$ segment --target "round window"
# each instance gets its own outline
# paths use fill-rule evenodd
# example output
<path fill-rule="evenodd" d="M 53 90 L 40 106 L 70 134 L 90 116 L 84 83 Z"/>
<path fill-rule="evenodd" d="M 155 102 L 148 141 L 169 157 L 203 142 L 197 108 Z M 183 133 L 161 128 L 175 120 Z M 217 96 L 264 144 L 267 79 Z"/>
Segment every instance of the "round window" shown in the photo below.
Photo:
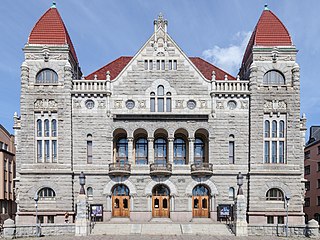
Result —
<path fill-rule="evenodd" d="M 196 101 L 192 100 L 189 100 L 187 103 L 187 107 L 190 109 L 194 109 L 196 106 Z"/>
<path fill-rule="evenodd" d="M 135 102 L 132 100 L 127 100 L 126 103 L 126 107 L 129 109 L 133 109 L 135 105 Z"/>
<path fill-rule="evenodd" d="M 85 103 L 86 108 L 90 109 L 94 108 L 94 101 L 89 99 L 89 101 L 88 99 Z"/>
<path fill-rule="evenodd" d="M 228 108 L 232 110 L 236 108 L 237 104 L 235 101 L 229 101 L 227 104 Z"/>

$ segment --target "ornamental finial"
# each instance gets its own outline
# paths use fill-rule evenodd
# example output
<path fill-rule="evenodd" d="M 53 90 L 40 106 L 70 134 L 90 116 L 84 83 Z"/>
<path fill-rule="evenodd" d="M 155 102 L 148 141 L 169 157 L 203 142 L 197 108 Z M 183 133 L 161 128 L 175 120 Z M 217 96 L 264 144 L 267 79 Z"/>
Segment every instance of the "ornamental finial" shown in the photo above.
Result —
<path fill-rule="evenodd" d="M 53 0 L 51 8 L 56 8 L 56 2 L 54 1 Z"/>
<path fill-rule="evenodd" d="M 264 10 L 269 10 L 268 5 L 269 4 L 265 4 L 264 6 Z"/>

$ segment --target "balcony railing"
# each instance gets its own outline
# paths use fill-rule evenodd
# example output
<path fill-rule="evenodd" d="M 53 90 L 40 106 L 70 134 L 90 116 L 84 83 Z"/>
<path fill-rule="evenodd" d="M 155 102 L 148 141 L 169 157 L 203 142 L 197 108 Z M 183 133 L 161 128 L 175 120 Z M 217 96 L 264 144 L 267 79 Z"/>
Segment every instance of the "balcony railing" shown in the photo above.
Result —
<path fill-rule="evenodd" d="M 217 81 L 213 84 L 215 84 L 214 89 L 215 87 L 214 92 L 219 93 L 236 93 L 234 94 L 243 93 L 248 93 L 249 91 L 249 81 L 233 81 L 227 80 L 229 81 Z"/>
<path fill-rule="evenodd" d="M 191 174 L 194 175 L 201 176 L 212 175 L 213 173 L 213 164 L 211 163 L 193 163 L 195 164 L 191 164 Z"/>
<path fill-rule="evenodd" d="M 166 163 L 162 164 L 164 163 L 158 164 L 160 163 L 154 163 L 150 164 L 150 174 L 153 175 L 171 175 L 172 171 L 172 164 Z"/>
<path fill-rule="evenodd" d="M 131 172 L 131 164 L 127 163 L 110 163 L 109 166 L 109 174 L 112 175 L 129 175 Z"/>

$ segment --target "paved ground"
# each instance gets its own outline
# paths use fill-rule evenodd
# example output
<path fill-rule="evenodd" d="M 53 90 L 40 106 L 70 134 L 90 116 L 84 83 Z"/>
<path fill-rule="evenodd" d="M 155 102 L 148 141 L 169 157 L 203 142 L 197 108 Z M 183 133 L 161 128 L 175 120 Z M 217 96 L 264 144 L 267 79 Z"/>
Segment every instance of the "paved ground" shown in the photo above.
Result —
<path fill-rule="evenodd" d="M 302 240 L 302 239 L 306 240 L 308 238 L 299 238 L 293 237 L 295 238 L 276 237 L 272 236 L 258 237 L 252 236 L 246 237 L 224 236 L 213 236 L 193 235 L 185 236 L 187 235 L 173 236 L 164 236 L 166 235 L 160 236 L 140 235 L 118 236 L 120 235 L 114 236 L 107 236 L 103 235 L 97 236 L 98 235 L 94 236 L 81 237 L 69 236 L 62 236 L 50 237 L 32 238 L 28 238 L 29 240 L 33 239 L 36 240 L 85 240 L 128 240 L 126 239 L 135 240 L 196 240 L 251 240 L 283 240 L 287 239 Z"/>

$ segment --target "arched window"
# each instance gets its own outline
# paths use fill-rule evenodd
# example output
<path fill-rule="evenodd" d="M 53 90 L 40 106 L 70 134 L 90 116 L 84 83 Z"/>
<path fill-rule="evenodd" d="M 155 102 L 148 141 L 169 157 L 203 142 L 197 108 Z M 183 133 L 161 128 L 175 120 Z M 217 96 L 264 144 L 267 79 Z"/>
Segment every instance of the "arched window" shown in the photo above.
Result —
<path fill-rule="evenodd" d="M 181 165 L 187 164 L 186 163 L 186 143 L 184 139 L 182 138 L 176 138 L 174 141 L 174 164 Z"/>
<path fill-rule="evenodd" d="M 36 79 L 36 83 L 58 83 L 58 76 L 56 72 L 51 69 L 43 69 L 37 74 Z"/>
<path fill-rule="evenodd" d="M 272 122 L 272 137 L 275 138 L 277 137 L 277 123 L 274 119 Z"/>
<path fill-rule="evenodd" d="M 153 188 L 152 193 L 153 195 L 158 196 L 169 196 L 170 192 L 168 188 L 164 185 L 161 184 L 157 185 Z"/>
<path fill-rule="evenodd" d="M 209 195 L 209 191 L 207 187 L 203 185 L 198 185 L 193 189 L 192 194 L 194 196 L 207 196 Z"/>
<path fill-rule="evenodd" d="M 51 122 L 51 135 L 52 137 L 56 137 L 57 135 L 57 122 L 54 118 Z"/>
<path fill-rule="evenodd" d="M 126 163 L 128 163 L 128 140 L 125 138 L 119 138 L 116 143 L 116 162 L 121 164 L 122 165 Z"/>
<path fill-rule="evenodd" d="M 204 142 L 201 138 L 197 138 L 195 139 L 194 148 L 194 162 L 200 164 L 204 162 L 205 162 L 205 146 Z"/>
<path fill-rule="evenodd" d="M 42 122 L 39 118 L 37 121 L 37 135 L 38 137 L 42 137 Z"/>
<path fill-rule="evenodd" d="M 159 85 L 157 88 L 157 92 L 156 90 L 157 96 L 154 91 L 150 93 L 150 110 L 151 112 L 155 112 L 157 109 L 157 112 L 171 112 L 171 92 L 167 92 L 165 95 L 165 90 L 163 85 Z"/>
<path fill-rule="evenodd" d="M 282 119 L 279 123 L 279 138 L 284 138 L 284 122 Z"/>
<path fill-rule="evenodd" d="M 234 200 L 235 196 L 235 189 L 232 187 L 230 187 L 228 193 L 229 199 L 230 199 Z"/>
<path fill-rule="evenodd" d="M 155 156 L 154 162 L 159 165 L 166 165 L 167 161 L 167 143 L 165 139 L 163 138 L 157 138 L 154 143 L 154 158 Z"/>
<path fill-rule="evenodd" d="M 268 85 L 284 85 L 285 83 L 285 79 L 282 73 L 280 72 L 275 70 L 271 70 L 266 73 L 263 78 L 263 84 Z"/>
<path fill-rule="evenodd" d="M 43 199 L 54 199 L 56 195 L 53 189 L 47 187 L 40 189 L 38 192 L 38 196 L 40 200 Z"/>
<path fill-rule="evenodd" d="M 271 188 L 273 189 L 269 189 L 266 195 L 266 200 L 269 201 L 284 201 L 283 192 L 280 190 L 276 188 Z"/>
<path fill-rule="evenodd" d="M 49 137 L 50 133 L 49 128 L 49 120 L 47 119 L 45 119 L 44 124 L 44 133 L 45 137 Z"/>
<path fill-rule="evenodd" d="M 265 133 L 265 137 L 268 138 L 270 137 L 270 124 L 269 120 L 266 120 L 265 123 L 265 127 L 264 131 Z"/>
<path fill-rule="evenodd" d="M 89 134 L 87 136 L 87 163 L 91 164 L 93 159 L 93 145 L 92 136 L 93 135 Z"/>
<path fill-rule="evenodd" d="M 138 138 L 135 144 L 135 156 L 136 164 L 148 164 L 148 143 L 146 138 Z"/>
<path fill-rule="evenodd" d="M 112 192 L 114 196 L 129 196 L 129 191 L 128 187 L 123 184 L 119 184 L 114 187 Z"/>
<path fill-rule="evenodd" d="M 88 187 L 87 190 L 87 196 L 88 198 L 92 198 L 93 196 L 93 188 L 92 187 Z"/>

